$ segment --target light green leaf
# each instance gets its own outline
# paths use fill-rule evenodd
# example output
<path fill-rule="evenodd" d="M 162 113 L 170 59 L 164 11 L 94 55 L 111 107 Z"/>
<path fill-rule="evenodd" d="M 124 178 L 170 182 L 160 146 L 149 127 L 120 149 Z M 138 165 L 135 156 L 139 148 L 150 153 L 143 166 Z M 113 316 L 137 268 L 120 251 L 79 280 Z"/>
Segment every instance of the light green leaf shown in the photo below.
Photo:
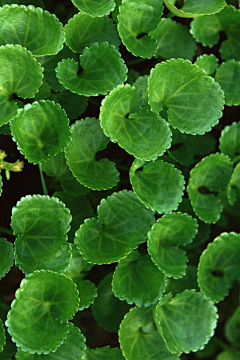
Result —
<path fill-rule="evenodd" d="M 119 336 L 120 346 L 124 355 L 126 359 L 131 360 L 150 360 L 154 359 L 169 360 L 179 360 L 178 356 L 170 353 L 166 347 L 162 338 L 157 329 L 153 320 L 153 308 L 142 308 L 134 307 L 127 313 L 122 322 L 119 329 Z"/>
<path fill-rule="evenodd" d="M 14 257 L 14 252 L 12 243 L 3 238 L 0 238 L 0 279 L 6 275 L 12 266 L 13 265 Z"/>
<path fill-rule="evenodd" d="M 6 343 L 6 339 L 4 326 L 1 319 L 0 320 L 0 353 L 2 352 Z"/>
<path fill-rule="evenodd" d="M 162 335 L 166 345 L 170 352 L 180 355 L 183 353 L 188 353 L 197 351 L 203 349 L 213 335 L 217 322 L 218 315 L 217 314 L 217 309 L 212 302 L 204 298 L 204 297 L 201 293 L 194 290 L 186 290 L 177 295 L 165 304 L 161 304 L 161 301 L 157 306 L 155 312 L 156 316 L 155 318 L 159 323 Z"/>
<path fill-rule="evenodd" d="M 166 107 L 167 109 L 168 119 L 172 126 L 176 128 L 180 131 L 194 135 L 197 134 L 202 135 L 206 132 L 210 131 L 213 126 L 217 124 L 222 113 L 224 102 L 224 95 L 218 83 L 214 81 L 212 77 L 207 76 L 205 72 L 187 60 L 177 59 L 171 59 L 164 62 L 157 64 L 151 71 L 148 84 L 149 88 L 149 103 L 153 111 L 159 113 Z"/>
<path fill-rule="evenodd" d="M 94 218 L 88 219 L 84 222 L 76 232 L 74 240 L 81 254 L 88 261 L 97 264 L 106 264 L 118 261 L 123 258 L 139 245 L 147 240 L 147 233 L 155 220 L 153 213 L 145 208 L 132 191 L 123 190 L 108 197 L 102 200 L 97 209 L 98 219 Z"/>
<path fill-rule="evenodd" d="M 81 184 L 95 190 L 105 190 L 111 188 L 116 185 L 119 180 L 119 173 L 115 167 L 114 163 L 105 158 L 98 161 L 95 160 L 96 153 L 101 150 L 105 149 L 110 140 L 105 136 L 100 126 L 99 121 L 95 118 L 87 118 L 80 121 L 76 121 L 71 128 L 71 133 L 72 139 L 65 149 L 65 153 L 68 165 L 73 174 Z"/>
<path fill-rule="evenodd" d="M 213 240 L 203 252 L 200 258 L 198 269 L 198 281 L 200 289 L 206 298 L 209 298 L 211 301 L 216 302 L 222 301 L 228 294 L 234 280 L 240 280 L 240 270 L 239 266 L 240 250 L 240 234 L 232 232 L 228 233 L 223 233 Z"/>
<path fill-rule="evenodd" d="M 192 60 L 194 56 L 196 49 L 196 44 L 187 27 L 169 18 L 162 18 L 157 27 L 157 28 L 149 33 L 150 36 L 157 41 L 157 51 L 154 57 L 160 57 L 164 59 L 177 58 L 187 59 Z"/>
<path fill-rule="evenodd" d="M 159 269 L 169 277 L 180 278 L 186 274 L 187 260 L 186 251 L 180 247 L 192 242 L 197 233 L 198 224 L 196 219 L 187 214 L 178 212 L 179 213 L 172 213 L 159 218 L 148 233 L 148 251 L 153 261 Z"/>
<path fill-rule="evenodd" d="M 100 0 L 96 2 L 95 0 L 71 0 L 74 5 L 75 6 L 82 12 L 88 14 L 93 17 L 100 17 L 106 15 L 107 15 L 112 11 L 114 10 L 115 6 L 116 5 L 114 1 L 110 0 Z"/>
<path fill-rule="evenodd" d="M 221 133 L 221 135 L 219 139 L 219 147 L 221 152 L 229 156 L 233 161 L 234 162 L 236 156 L 237 158 L 240 153 L 240 122 L 234 122 L 230 125 L 225 126 Z"/>
<path fill-rule="evenodd" d="M 70 133 L 69 120 L 64 110 L 60 106 L 60 105 L 52 101 L 46 100 L 39 100 L 41 101 L 25 105 L 23 109 L 19 109 L 17 115 L 12 119 L 10 124 L 13 137 L 17 144 L 19 149 L 29 162 L 39 163 L 49 158 L 49 156 L 59 154 L 70 140 Z"/>
<path fill-rule="evenodd" d="M 23 48 L 19 45 L 7 45 L 0 47 L 0 68 L 1 66 L 0 77 L 0 126 L 6 123 L 10 120 L 17 114 L 18 106 L 13 95 L 16 95 L 24 99 L 34 97 L 42 83 L 43 69 L 33 56 L 27 49 Z"/>
<path fill-rule="evenodd" d="M 233 59 L 222 63 L 216 70 L 215 79 L 221 86 L 221 87 L 225 94 L 225 101 L 228 106 L 236 105 L 240 105 L 240 61 L 237 61 Z"/>
<path fill-rule="evenodd" d="M 52 351 L 53 352 L 64 342 L 70 330 L 68 320 L 71 320 L 78 308 L 78 293 L 75 285 L 72 280 L 61 274 L 50 271 L 41 270 L 27 275 L 22 282 L 16 293 L 16 298 L 13 302 L 7 318 L 6 324 L 9 332 L 13 340 L 21 350 L 30 352 L 32 354 L 47 354 Z"/>
<path fill-rule="evenodd" d="M 84 360 L 125 360 L 120 349 L 118 348 L 110 348 L 109 346 L 105 346 L 105 347 L 91 349 L 87 349 L 86 354 Z"/>
<path fill-rule="evenodd" d="M 155 161 L 145 163 L 144 161 L 135 159 L 130 169 L 130 181 L 134 191 L 139 199 L 143 202 L 146 207 L 151 209 L 156 212 L 161 213 L 168 213 L 177 209 L 178 206 L 182 199 L 185 182 L 184 178 L 181 172 L 171 164 L 158 159 Z"/>
<path fill-rule="evenodd" d="M 41 355 L 37 354 L 32 354 L 28 352 L 24 352 L 19 347 L 16 354 L 16 360 L 52 360 L 60 359 L 75 360 L 81 360 L 85 359 L 86 346 L 85 342 L 86 340 L 84 336 L 78 327 L 74 327 L 73 323 L 69 323 L 69 332 L 66 338 L 61 346 L 57 348 L 57 350 L 46 355 L 44 354 Z"/>
<path fill-rule="evenodd" d="M 80 68 L 78 63 L 73 59 L 65 59 L 58 63 L 56 70 L 56 74 L 59 81 L 64 87 L 72 92 L 79 94 L 79 95 L 90 96 L 104 95 L 110 91 L 119 84 L 123 83 L 126 80 L 127 68 L 120 54 L 115 47 L 107 42 L 96 43 L 96 42 L 85 48 L 79 58 Z"/>
<path fill-rule="evenodd" d="M 166 277 L 153 263 L 148 255 L 140 256 L 137 250 L 130 253 L 127 257 L 121 260 L 114 271 L 112 286 L 114 294 L 121 300 L 126 300 L 130 304 L 134 303 L 139 307 L 143 306 L 146 307 L 156 304 L 158 300 L 162 297 L 166 284 Z"/>
<path fill-rule="evenodd" d="M 215 223 L 219 220 L 223 209 L 223 205 L 219 196 L 219 193 L 227 187 L 229 181 L 230 181 L 233 170 L 233 166 L 229 157 L 223 154 L 215 153 L 202 159 L 191 171 L 187 188 L 187 191 L 194 211 L 201 220 L 207 223 Z"/>
<path fill-rule="evenodd" d="M 167 8 L 171 11 L 173 15 L 186 18 L 198 17 L 198 16 L 214 14 L 217 13 L 223 9 L 226 4 L 226 0 L 184 0 L 183 6 L 179 9 L 175 6 L 173 4 L 171 0 L 163 0 Z"/>
<path fill-rule="evenodd" d="M 202 55 L 197 57 L 195 64 L 205 71 L 207 75 L 211 75 L 214 74 L 218 66 L 218 61 L 217 57 L 213 54 L 207 55 L 209 54 L 204 54 Z"/>
<path fill-rule="evenodd" d="M 64 35 L 63 26 L 56 16 L 44 10 L 40 7 L 36 8 L 32 5 L 27 7 L 23 5 L 4 5 L 0 10 L 0 20 L 1 26 L 0 41 L 0 45 L 13 44 L 18 44 L 26 48 L 36 56 L 49 55 L 54 55 L 62 49 L 65 40 Z"/>
<path fill-rule="evenodd" d="M 22 198 L 12 210 L 11 226 L 17 238 L 15 242 L 15 251 L 16 263 L 25 274 L 37 270 L 44 269 L 56 271 L 62 271 L 68 264 L 70 257 L 70 245 L 66 243 L 67 237 L 66 233 L 68 232 L 71 219 L 70 213 L 63 203 L 56 198 L 52 198 L 42 195 L 28 195 Z"/>
<path fill-rule="evenodd" d="M 155 113 L 149 110 L 140 110 L 141 101 L 137 92 L 137 89 L 128 84 L 124 85 L 121 85 L 116 88 L 109 94 L 105 98 L 100 109 L 100 124 L 105 134 L 114 142 L 116 142 L 129 153 L 137 158 L 145 160 L 152 160 L 163 154 L 171 145 L 171 132 L 167 123 L 159 116 Z"/>
<path fill-rule="evenodd" d="M 232 315 L 229 317 L 225 326 L 225 332 L 227 340 L 235 347 L 238 348 L 240 347 L 240 306 L 238 306 Z"/>
<path fill-rule="evenodd" d="M 152 37 L 148 33 L 156 28 L 160 20 L 162 14 L 163 8 L 162 4 L 163 0 L 152 0 L 148 1 L 142 0 L 123 0 L 121 5 L 119 6 L 118 23 L 118 30 L 123 43 L 126 47 L 128 51 L 132 53 L 135 56 L 139 56 L 145 58 L 152 58 L 156 54 L 157 46 L 157 41 Z"/>
<path fill-rule="evenodd" d="M 130 307 L 125 301 L 121 301 L 116 297 L 114 295 L 111 284 L 112 282 L 112 273 L 110 273 L 101 281 L 97 289 L 98 293 L 98 297 L 97 298 L 91 307 L 92 313 L 95 319 L 100 326 L 112 332 L 117 332 L 119 327 L 120 323 Z"/>
<path fill-rule="evenodd" d="M 116 25 L 112 22 L 114 21 L 107 16 L 101 17 L 93 17 L 84 13 L 80 12 L 68 21 L 64 28 L 66 37 L 66 43 L 69 47 L 73 51 L 77 53 L 81 53 L 85 47 L 92 45 L 95 42 L 102 42 L 106 41 L 116 47 L 120 46 L 120 41 Z"/>

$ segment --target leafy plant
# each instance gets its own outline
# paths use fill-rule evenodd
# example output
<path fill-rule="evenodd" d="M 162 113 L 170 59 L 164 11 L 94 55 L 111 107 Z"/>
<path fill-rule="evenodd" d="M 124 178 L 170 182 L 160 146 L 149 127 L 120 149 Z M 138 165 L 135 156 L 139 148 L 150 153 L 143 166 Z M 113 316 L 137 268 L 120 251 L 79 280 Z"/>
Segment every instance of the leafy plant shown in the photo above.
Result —
<path fill-rule="evenodd" d="M 0 0 L 0 171 L 1 218 L 0 235 L 0 359 L 35 360 L 39 359 L 92 360 L 155 360 L 200 359 L 235 360 L 240 358 L 239 282 L 240 278 L 240 135 L 239 115 L 240 95 L 240 2 L 220 0 L 78 0 L 54 2 L 47 0 Z M 12 282 L 13 275 L 17 273 L 17 283 Z"/>

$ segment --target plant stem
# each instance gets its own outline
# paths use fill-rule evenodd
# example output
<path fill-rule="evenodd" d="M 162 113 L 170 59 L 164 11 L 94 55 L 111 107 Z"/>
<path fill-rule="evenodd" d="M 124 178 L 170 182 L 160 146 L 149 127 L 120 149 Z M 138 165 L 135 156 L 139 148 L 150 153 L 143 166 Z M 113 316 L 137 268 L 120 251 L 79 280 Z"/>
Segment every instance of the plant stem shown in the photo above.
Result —
<path fill-rule="evenodd" d="M 1 233 L 15 237 L 14 236 L 12 230 L 5 228 L 0 226 L 0 233 Z"/>
<path fill-rule="evenodd" d="M 42 187 L 44 195 L 48 195 L 48 191 L 47 188 L 43 174 L 42 170 L 42 166 L 41 163 L 38 164 L 39 168 L 40 175 L 42 186 Z"/>

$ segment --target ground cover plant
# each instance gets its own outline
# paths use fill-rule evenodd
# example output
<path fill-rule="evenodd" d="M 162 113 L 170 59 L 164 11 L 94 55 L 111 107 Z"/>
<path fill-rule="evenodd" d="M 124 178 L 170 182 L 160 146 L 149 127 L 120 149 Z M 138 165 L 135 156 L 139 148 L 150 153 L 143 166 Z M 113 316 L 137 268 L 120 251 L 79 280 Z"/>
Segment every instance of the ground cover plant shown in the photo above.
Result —
<path fill-rule="evenodd" d="M 240 359 L 240 316 L 239 293 L 240 267 L 240 122 L 240 2 L 220 0 L 100 0 L 63 0 L 56 3 L 48 0 L 0 0 L 0 206 L 1 212 L 0 235 L 0 359 L 35 360 L 39 359 L 92 360 L 156 360 L 201 359 L 232 360 Z"/>

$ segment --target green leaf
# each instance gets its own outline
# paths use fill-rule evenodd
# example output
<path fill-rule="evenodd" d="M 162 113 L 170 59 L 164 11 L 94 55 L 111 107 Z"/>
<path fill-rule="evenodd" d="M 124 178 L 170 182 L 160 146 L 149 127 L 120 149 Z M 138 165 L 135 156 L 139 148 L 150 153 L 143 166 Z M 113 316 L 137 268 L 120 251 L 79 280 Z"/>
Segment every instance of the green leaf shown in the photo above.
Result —
<path fill-rule="evenodd" d="M 0 197 L 2 193 L 2 185 L 3 187 L 2 177 L 0 173 Z"/>
<path fill-rule="evenodd" d="M 121 301 L 116 297 L 114 295 L 111 284 L 112 282 L 112 274 L 108 274 L 100 283 L 97 289 L 98 293 L 98 296 L 91 308 L 93 316 L 99 325 L 104 328 L 112 332 L 118 332 L 119 325 L 127 311 L 129 310 L 130 306 L 125 302 Z"/>
<path fill-rule="evenodd" d="M 93 264 L 92 263 L 88 263 L 81 255 L 78 250 L 76 246 L 76 244 L 71 244 L 72 254 L 69 264 L 69 266 L 65 269 L 63 273 L 68 277 L 70 277 L 73 281 L 77 283 L 79 279 L 81 280 L 86 276 L 88 271 L 90 271 L 93 266 Z"/>
<path fill-rule="evenodd" d="M 231 179 L 228 185 L 227 192 L 228 200 L 230 205 L 232 205 L 238 201 L 240 197 L 240 163 L 238 163 L 234 169 Z"/>
<path fill-rule="evenodd" d="M 87 107 L 88 103 L 88 98 L 83 96 L 80 96 L 71 92 L 67 90 L 63 90 L 62 92 L 56 93 L 52 93 L 51 97 L 53 101 L 59 103 L 62 108 L 66 111 L 67 115 L 70 120 L 77 119 L 80 115 L 84 113 Z"/>
<path fill-rule="evenodd" d="M 23 109 L 19 109 L 17 115 L 12 119 L 10 124 L 13 137 L 17 144 L 19 149 L 29 162 L 32 162 L 36 164 L 41 162 L 49 158 L 49 156 L 59 154 L 70 140 L 70 133 L 69 120 L 64 110 L 60 106 L 60 105 L 52 101 L 46 100 L 39 100 L 41 101 L 25 105 Z"/>
<path fill-rule="evenodd" d="M 105 41 L 115 46 L 116 47 L 120 46 L 120 41 L 116 25 L 112 22 L 114 21 L 107 16 L 99 17 L 96 18 L 81 12 L 72 17 L 65 26 L 66 43 L 72 51 L 77 53 L 81 53 L 85 47 L 89 47 L 91 45 L 95 42 L 103 42 Z"/>
<path fill-rule="evenodd" d="M 188 353 L 197 351 L 203 349 L 213 335 L 217 322 L 218 315 L 217 314 L 217 309 L 212 302 L 204 298 L 204 297 L 201 293 L 194 290 L 186 290 L 177 295 L 165 304 L 158 303 L 155 311 L 156 319 L 159 323 L 162 335 L 166 345 L 170 352 L 180 355 L 183 353 Z"/>
<path fill-rule="evenodd" d="M 148 255 L 140 256 L 139 251 L 134 251 L 125 258 L 120 261 L 114 272 L 112 286 L 115 297 L 116 295 L 121 300 L 126 300 L 130 304 L 134 303 L 139 307 L 143 306 L 146 307 L 156 304 L 158 300 L 162 297 L 166 284 L 166 277 L 153 263 Z"/>
<path fill-rule="evenodd" d="M 184 178 L 181 172 L 171 164 L 165 162 L 160 159 L 146 163 L 144 161 L 135 159 L 130 169 L 130 181 L 134 191 L 139 199 L 143 202 L 146 207 L 151 209 L 156 212 L 161 213 L 168 213 L 177 208 L 182 199 L 185 182 Z"/>
<path fill-rule="evenodd" d="M 121 5 L 119 6 L 118 23 L 118 29 L 122 42 L 126 47 L 128 51 L 132 53 L 135 56 L 139 56 L 143 58 L 152 58 L 156 54 L 157 46 L 157 41 L 152 37 L 148 33 L 156 28 L 160 20 L 162 14 L 163 8 L 162 4 L 163 0 L 151 0 L 146 2 L 145 0 L 123 0 Z"/>
<path fill-rule="evenodd" d="M 134 81 L 132 85 L 136 88 L 140 96 L 141 93 L 141 104 L 142 108 L 149 109 L 150 109 L 149 105 L 148 104 L 148 75 L 143 75 L 145 76 L 138 76 L 136 80 Z"/>
<path fill-rule="evenodd" d="M 120 349 L 115 347 L 116 348 L 111 348 L 108 346 L 106 346 L 104 347 L 92 349 L 87 349 L 86 354 L 84 360 L 123 360 L 126 358 L 124 358 Z"/>
<path fill-rule="evenodd" d="M 97 295 L 97 290 L 95 285 L 94 284 L 94 283 L 88 280 L 78 280 L 76 283 L 79 294 L 80 299 L 79 308 L 78 308 L 80 311 L 84 309 L 89 307 L 92 303 L 93 304 L 98 294 Z"/>
<path fill-rule="evenodd" d="M 231 287 L 235 279 L 239 281 L 240 277 L 239 261 L 240 255 L 240 234 L 231 232 L 229 233 L 223 233 L 214 239 L 203 252 L 200 258 L 198 269 L 198 281 L 200 289 L 206 298 L 209 298 L 211 301 L 216 302 L 222 301 L 228 294 Z"/>
<path fill-rule="evenodd" d="M 240 306 L 238 306 L 232 315 L 229 317 L 225 326 L 225 332 L 227 340 L 235 347 L 238 348 L 240 347 Z"/>
<path fill-rule="evenodd" d="M 194 211 L 201 220 L 207 223 L 215 223 L 219 220 L 223 209 L 223 205 L 219 196 L 219 193 L 226 188 L 229 181 L 230 181 L 233 170 L 233 166 L 229 157 L 223 154 L 215 153 L 202 159 L 191 171 L 187 189 L 188 194 Z"/>
<path fill-rule="evenodd" d="M 50 55 L 54 55 L 62 49 L 65 40 L 64 35 L 63 26 L 56 16 L 44 10 L 40 7 L 36 8 L 32 5 L 27 7 L 23 5 L 18 6 L 13 4 L 14 5 L 6 5 L 0 8 L 0 20 L 1 26 L 0 41 L 0 45 L 13 44 L 19 44 L 31 51 L 35 56 Z"/>
<path fill-rule="evenodd" d="M 41 0 L 0 0 L 0 6 L 2 6 L 6 4 L 17 4 L 28 5 L 32 5 L 40 7 L 43 7 L 43 1 Z"/>
<path fill-rule="evenodd" d="M 240 351 L 236 351 L 232 349 L 231 350 L 227 351 L 229 350 L 224 351 L 219 354 L 218 355 L 216 359 L 217 360 L 238 360 L 240 355 Z"/>
<path fill-rule="evenodd" d="M 7 45 L 0 47 L 0 65 L 1 69 L 0 78 L 0 125 L 3 125 L 13 118 L 17 113 L 18 107 L 17 103 L 13 98 L 14 94 L 24 99 L 34 97 L 40 86 L 41 86 L 43 69 L 33 56 L 27 49 L 23 48 L 19 45 Z"/>
<path fill-rule="evenodd" d="M 1 319 L 0 320 L 0 354 L 3 351 L 6 341 L 5 331 L 4 326 Z"/>
<path fill-rule="evenodd" d="M 75 6 L 82 12 L 88 14 L 93 17 L 100 17 L 106 15 L 107 15 L 112 11 L 114 10 L 115 6 L 116 5 L 114 1 L 110 0 L 101 0 L 96 2 L 95 0 L 71 0 L 74 5 Z"/>
<path fill-rule="evenodd" d="M 102 200 L 97 209 L 98 219 L 94 218 L 88 219 L 84 222 L 76 232 L 74 240 L 81 254 L 88 261 L 97 264 L 106 264 L 118 261 L 123 258 L 139 245 L 147 240 L 147 233 L 150 229 L 151 225 L 154 223 L 155 219 L 151 211 L 147 210 L 132 191 L 123 190 L 108 197 Z"/>
<path fill-rule="evenodd" d="M 74 327 L 70 322 L 69 327 L 69 332 L 66 338 L 61 346 L 57 348 L 57 350 L 53 353 L 39 355 L 37 354 L 32 354 L 28 352 L 22 351 L 19 347 L 16 355 L 16 359 L 19 360 L 49 360 L 61 359 L 74 360 L 81 360 L 85 359 L 86 346 L 85 342 L 86 340 L 84 336 L 78 327 Z"/>
<path fill-rule="evenodd" d="M 186 251 L 180 247 L 192 242 L 197 233 L 198 224 L 196 219 L 187 214 L 178 212 L 169 214 L 162 217 L 155 223 L 148 234 L 148 251 L 153 261 L 159 269 L 169 277 L 180 278 L 186 274 L 186 263 L 188 259 L 186 255 Z"/>
<path fill-rule="evenodd" d="M 98 151 L 105 149 L 110 140 L 105 136 L 100 126 L 99 121 L 95 118 L 87 118 L 80 121 L 76 121 L 71 128 L 71 133 L 72 139 L 65 149 L 65 153 L 68 165 L 73 174 L 81 184 L 95 190 L 105 190 L 111 188 L 116 185 L 119 180 L 119 173 L 116 168 L 114 163 L 105 158 L 98 161 L 94 160 Z"/>
<path fill-rule="evenodd" d="M 184 0 L 183 6 L 179 9 L 177 8 L 171 0 L 163 0 L 167 8 L 171 11 L 173 15 L 186 18 L 198 17 L 198 16 L 214 14 L 222 10 L 226 4 L 226 0 Z"/>
<path fill-rule="evenodd" d="M 200 291 L 197 281 L 197 267 L 190 265 L 188 265 L 186 269 L 186 275 L 179 279 L 169 278 L 165 292 L 166 293 L 170 293 L 174 296 L 183 291 L 187 289 L 195 289 L 196 291 Z"/>
<path fill-rule="evenodd" d="M 15 251 L 16 263 L 25 274 L 37 270 L 44 269 L 56 271 L 62 271 L 68 264 L 70 257 L 70 248 L 68 243 L 66 243 L 67 237 L 66 233 L 68 232 L 71 219 L 70 213 L 63 203 L 56 198 L 52 198 L 42 195 L 28 195 L 22 198 L 12 210 L 11 226 L 17 238 L 15 242 Z"/>
<path fill-rule="evenodd" d="M 0 237 L 0 279 L 6 275 L 9 271 L 13 264 L 14 258 L 14 252 L 12 243 L 11 243 L 5 239 Z"/>
<path fill-rule="evenodd" d="M 191 32 L 196 41 L 202 43 L 203 46 L 207 46 L 211 47 L 218 43 L 220 36 L 220 32 L 223 31 L 227 35 L 227 39 L 222 42 L 219 49 L 222 59 L 227 60 L 233 59 L 240 60 L 240 55 L 238 49 L 240 45 L 240 14 L 239 9 L 230 5 L 226 5 L 222 11 L 214 15 L 209 15 L 196 18 L 192 21 L 190 33 Z"/>
<path fill-rule="evenodd" d="M 11 338 L 8 332 L 4 330 L 6 338 L 6 343 L 4 347 L 2 352 L 0 352 L 0 360 L 11 360 L 13 359 L 16 352 L 16 347 Z"/>
<path fill-rule="evenodd" d="M 221 133 L 219 140 L 219 148 L 221 152 L 227 155 L 234 161 L 234 158 L 238 156 L 240 153 L 240 122 L 234 122 L 230 125 L 225 126 Z"/>
<path fill-rule="evenodd" d="M 225 99 L 226 105 L 230 106 L 235 105 L 240 105 L 240 61 L 237 61 L 233 59 L 222 63 L 216 70 L 215 79 L 221 86 L 221 87 L 225 94 Z"/>
<path fill-rule="evenodd" d="M 11 309 L 8 313 L 8 317 L 6 323 L 9 332 L 13 340 L 21 350 L 39 354 L 47 354 L 52 351 L 53 353 L 63 343 L 67 335 L 70 330 L 68 320 L 71 320 L 78 308 L 78 293 L 75 285 L 72 280 L 61 274 L 50 271 L 41 270 L 27 275 L 16 292 L 16 298 L 12 304 Z"/>
<path fill-rule="evenodd" d="M 42 163 L 42 168 L 43 170 L 48 176 L 55 177 L 56 181 L 59 181 L 63 190 L 73 196 L 77 196 L 86 194 L 90 190 L 86 187 L 81 184 L 77 180 L 73 175 L 68 166 L 66 163 L 66 159 L 64 155 L 64 153 L 59 153 L 58 155 L 52 156 Z"/>
<path fill-rule="evenodd" d="M 90 96 L 104 95 L 110 91 L 119 84 L 123 83 L 126 80 L 127 68 L 120 54 L 115 47 L 107 42 L 96 43 L 96 42 L 85 48 L 79 58 L 80 68 L 78 63 L 73 59 L 66 59 L 59 62 L 56 71 L 57 77 L 59 81 L 64 87 L 72 92 L 79 94 L 79 95 Z"/>
<path fill-rule="evenodd" d="M 154 57 L 160 57 L 164 59 L 177 58 L 187 59 L 192 60 L 195 54 L 196 49 L 196 45 L 194 40 L 192 36 L 191 36 L 187 27 L 169 18 L 162 18 L 158 25 L 156 29 L 155 29 L 148 34 L 157 41 L 157 51 Z"/>
<path fill-rule="evenodd" d="M 201 135 L 211 130 L 212 127 L 217 124 L 222 113 L 224 102 L 224 95 L 218 83 L 214 81 L 212 77 L 207 76 L 205 72 L 187 60 L 177 59 L 171 59 L 164 62 L 157 64 L 151 71 L 149 79 L 149 103 L 153 111 L 158 113 L 162 111 L 165 106 L 167 109 L 168 119 L 172 126 L 176 128 L 180 131 L 194 135 L 197 134 Z"/>
<path fill-rule="evenodd" d="M 163 154 L 171 145 L 171 132 L 167 123 L 159 116 L 155 113 L 149 110 L 140 110 L 141 101 L 138 94 L 137 89 L 128 84 L 124 85 L 121 85 L 116 88 L 109 94 L 105 98 L 100 109 L 100 124 L 105 134 L 114 142 L 116 142 L 129 153 L 137 158 L 147 160 L 152 160 Z"/>
<path fill-rule="evenodd" d="M 169 360 L 179 360 L 178 356 L 170 353 L 166 347 L 163 340 L 158 331 L 154 323 L 153 318 L 152 308 L 142 308 L 134 307 L 127 313 L 122 322 L 119 329 L 119 336 L 120 346 L 124 355 L 126 359 L 131 360 L 150 360 L 154 359 Z"/>
<path fill-rule="evenodd" d="M 207 55 L 209 54 L 204 54 L 202 55 L 197 57 L 195 63 L 197 66 L 205 71 L 207 75 L 211 75 L 214 74 L 218 66 L 218 61 L 217 57 L 213 54 Z"/>

